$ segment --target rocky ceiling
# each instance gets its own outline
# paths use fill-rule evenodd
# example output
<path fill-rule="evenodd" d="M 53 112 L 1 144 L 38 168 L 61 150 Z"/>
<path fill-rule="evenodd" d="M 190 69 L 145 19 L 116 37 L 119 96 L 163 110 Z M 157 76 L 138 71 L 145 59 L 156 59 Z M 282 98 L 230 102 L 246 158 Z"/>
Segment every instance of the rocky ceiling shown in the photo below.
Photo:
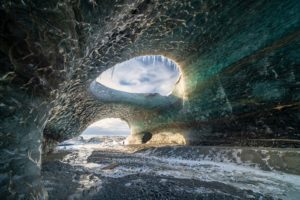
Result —
<path fill-rule="evenodd" d="M 0 14 L 0 89 L 1 167 L 1 197 L 22 198 L 34 196 L 40 198 L 46 198 L 40 183 L 41 144 L 47 150 L 58 142 L 77 136 L 91 123 L 107 117 L 118 117 L 128 122 L 132 130 L 130 143 L 142 143 L 145 135 L 150 134 L 156 139 L 152 142 L 169 142 L 178 139 L 178 143 L 209 145 L 246 145 L 292 147 L 299 147 L 300 113 L 300 2 L 296 0 L 251 1 L 235 0 L 218 1 L 200 0 L 186 0 L 182 1 L 168 0 L 53 0 L 49 1 L 29 0 L 1 1 Z M 100 73 L 118 63 L 140 55 L 159 55 L 173 59 L 179 64 L 182 76 L 171 96 L 165 98 L 158 95 L 146 94 L 139 96 L 125 95 L 127 100 L 122 101 L 124 96 L 115 91 L 91 84 Z M 105 92 L 111 94 L 103 98 Z"/>

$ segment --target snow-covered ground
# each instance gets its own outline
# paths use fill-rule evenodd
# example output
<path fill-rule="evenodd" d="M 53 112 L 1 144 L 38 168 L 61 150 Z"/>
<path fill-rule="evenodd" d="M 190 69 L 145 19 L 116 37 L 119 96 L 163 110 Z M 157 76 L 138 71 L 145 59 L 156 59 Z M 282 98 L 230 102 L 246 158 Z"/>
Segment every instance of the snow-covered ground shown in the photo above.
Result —
<path fill-rule="evenodd" d="M 112 147 L 117 148 L 122 147 L 125 143 L 126 137 L 124 136 L 104 136 L 96 137 L 92 135 L 93 136 L 87 136 L 83 137 L 81 136 L 68 140 L 65 141 L 59 144 L 56 149 L 57 151 L 62 150 L 77 150 L 84 149 L 89 148 L 87 149 L 95 150 L 98 148 L 107 148 Z"/>
<path fill-rule="evenodd" d="M 148 147 L 142 150 L 140 146 L 127 146 L 123 145 L 124 138 L 108 138 L 95 139 L 88 141 L 76 140 L 72 142 L 64 142 L 65 146 L 59 146 L 58 151 L 72 150 L 60 161 L 88 174 L 80 177 L 78 181 L 81 186 L 81 190 L 88 189 L 96 185 L 98 189 L 94 191 L 94 195 L 101 194 L 105 184 L 111 184 L 115 180 L 119 180 L 118 184 L 126 180 L 122 186 L 124 189 L 144 185 L 150 190 L 153 185 L 146 181 L 150 176 L 151 181 L 158 179 L 155 184 L 163 186 L 167 183 L 176 180 L 175 186 L 169 186 L 180 195 L 186 193 L 194 195 L 205 194 L 225 194 L 224 199 L 277 199 L 300 200 L 300 175 L 294 173 L 279 171 L 277 165 L 272 163 L 274 154 L 284 156 L 292 151 L 293 155 L 300 156 L 300 152 L 296 150 L 264 149 L 238 148 L 202 147 Z M 255 155 L 253 152 L 259 152 L 264 156 L 260 161 L 256 159 L 245 161 L 243 155 L 244 152 Z M 196 187 L 183 187 L 193 182 Z M 184 185 L 177 186 L 177 182 Z M 207 196 L 210 200 L 213 196 Z M 210 149 L 204 152 L 203 149 Z M 137 178 L 127 178 L 133 176 Z M 91 174 L 94 178 L 90 178 Z"/>

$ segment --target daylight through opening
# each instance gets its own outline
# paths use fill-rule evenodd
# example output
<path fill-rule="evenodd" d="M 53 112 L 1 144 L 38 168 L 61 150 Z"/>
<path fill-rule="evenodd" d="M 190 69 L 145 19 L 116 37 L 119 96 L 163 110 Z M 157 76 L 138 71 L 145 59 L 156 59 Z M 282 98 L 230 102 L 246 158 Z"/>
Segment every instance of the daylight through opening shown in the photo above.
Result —
<path fill-rule="evenodd" d="M 99 145 L 103 147 L 108 146 L 125 145 L 126 139 L 129 135 L 131 131 L 128 124 L 124 121 L 118 118 L 107 118 L 98 121 L 92 124 L 82 132 L 80 136 L 67 140 L 59 144 L 58 145 L 57 149 L 80 149 L 84 147 L 86 148 L 90 148 L 94 145 L 98 146 Z"/>
<path fill-rule="evenodd" d="M 118 118 L 107 118 L 98 121 L 92 124 L 82 132 L 81 136 L 86 139 L 89 139 L 93 137 L 110 136 L 120 136 L 127 137 L 130 133 L 131 129 L 130 131 L 129 125 L 125 121 Z"/>
<path fill-rule="evenodd" d="M 172 60 L 161 55 L 149 55 L 145 56 L 139 56 L 118 64 L 111 68 L 105 71 L 98 77 L 96 81 L 107 87 L 117 90 L 132 93 L 157 93 L 164 96 L 170 95 L 174 89 L 176 84 L 180 78 L 181 74 L 178 65 Z"/>

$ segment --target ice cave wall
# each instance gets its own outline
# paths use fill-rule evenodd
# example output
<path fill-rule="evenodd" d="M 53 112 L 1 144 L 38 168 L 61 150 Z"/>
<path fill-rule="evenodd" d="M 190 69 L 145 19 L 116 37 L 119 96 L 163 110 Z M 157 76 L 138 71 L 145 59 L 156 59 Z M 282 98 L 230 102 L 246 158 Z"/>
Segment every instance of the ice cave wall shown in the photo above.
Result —
<path fill-rule="evenodd" d="M 243 145 L 286 146 L 299 147 L 300 114 L 299 110 L 300 104 L 300 4 L 299 0 L 248 1 L 236 0 L 216 1 L 128 0 L 105 0 L 97 1 L 61 0 L 45 1 L 31 0 L 1 2 L 0 13 L 0 48 L 1 102 L 0 106 L 1 150 L 1 197 L 46 197 L 40 182 L 41 146 L 44 140 L 45 151 L 56 143 L 80 134 L 90 124 L 105 117 L 119 117 L 128 122 L 132 129 L 132 143 L 141 143 L 144 134 L 161 135 L 168 142 L 165 136 L 183 135 L 187 144 L 230 145 Z M 182 77 L 172 95 L 179 99 L 168 106 L 149 107 L 138 104 L 134 104 L 134 100 L 127 102 L 104 102 L 90 91 L 90 85 L 100 73 L 118 63 L 140 55 L 157 55 L 163 55 L 176 61 L 181 67 Z"/>
<path fill-rule="evenodd" d="M 298 145 L 299 115 L 299 69 L 299 59 L 297 54 L 299 50 L 299 5 L 296 1 L 278 2 L 261 2 L 221 1 L 216 2 L 196 1 L 137 1 L 133 4 L 117 1 L 111 15 L 103 21 L 99 19 L 95 20 L 92 16 L 101 16 L 103 11 L 100 5 L 94 5 L 93 9 L 88 10 L 85 4 L 80 4 L 81 18 L 92 26 L 85 39 L 87 46 L 74 75 L 78 79 L 83 82 L 75 88 L 75 94 L 69 93 L 69 102 L 63 102 L 52 116 L 48 125 L 51 129 L 46 128 L 46 134 L 55 135 L 64 138 L 79 134 L 91 121 L 108 116 L 119 117 L 127 120 L 133 129 L 132 134 L 140 138 L 143 132 L 149 132 L 155 134 L 160 132 L 181 133 L 186 138 L 186 142 L 192 144 L 219 144 L 283 146 L 288 145 Z M 182 99 L 182 105 L 176 104 L 175 109 L 166 108 L 148 109 L 144 106 L 130 104 L 123 102 L 102 105 L 101 100 L 88 99 L 89 94 L 82 95 L 83 99 L 77 99 L 80 93 L 86 93 L 88 85 L 104 70 L 118 62 L 140 55 L 161 54 L 172 58 L 180 65 L 183 76 L 178 86 L 176 96 Z M 74 88 L 74 84 L 66 87 Z M 114 110 L 108 111 L 107 106 Z"/>

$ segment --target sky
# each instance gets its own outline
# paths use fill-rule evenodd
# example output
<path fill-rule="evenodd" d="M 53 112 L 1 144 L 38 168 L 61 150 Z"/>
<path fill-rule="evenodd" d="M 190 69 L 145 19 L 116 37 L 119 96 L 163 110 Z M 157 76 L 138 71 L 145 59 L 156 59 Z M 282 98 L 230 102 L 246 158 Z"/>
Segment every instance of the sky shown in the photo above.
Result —
<path fill-rule="evenodd" d="M 114 89 L 132 93 L 158 93 L 165 96 L 170 94 L 174 88 L 175 84 L 180 76 L 180 71 L 176 64 L 171 60 L 159 55 L 155 55 L 153 56 L 140 56 L 118 64 L 102 73 L 97 79 L 97 81 L 106 86 Z M 114 136 L 126 136 L 130 134 L 130 130 L 127 123 L 119 119 L 112 118 L 108 118 L 92 124 L 82 133 L 82 137 L 108 136 L 106 135 Z"/>
<path fill-rule="evenodd" d="M 180 74 L 179 69 L 175 63 L 169 59 L 159 55 L 152 56 L 140 56 L 118 64 L 111 68 L 103 72 L 97 79 L 98 82 L 106 86 L 114 89 L 132 93 L 158 93 L 162 95 L 166 96 L 170 94 L 174 88 L 175 84 L 179 78 Z"/>
<path fill-rule="evenodd" d="M 86 138 L 88 138 L 98 136 L 128 136 L 130 133 L 130 129 L 127 123 L 124 121 L 118 118 L 107 118 L 102 120 L 101 120 L 94 123 L 89 126 L 81 135 L 82 136 Z"/>

